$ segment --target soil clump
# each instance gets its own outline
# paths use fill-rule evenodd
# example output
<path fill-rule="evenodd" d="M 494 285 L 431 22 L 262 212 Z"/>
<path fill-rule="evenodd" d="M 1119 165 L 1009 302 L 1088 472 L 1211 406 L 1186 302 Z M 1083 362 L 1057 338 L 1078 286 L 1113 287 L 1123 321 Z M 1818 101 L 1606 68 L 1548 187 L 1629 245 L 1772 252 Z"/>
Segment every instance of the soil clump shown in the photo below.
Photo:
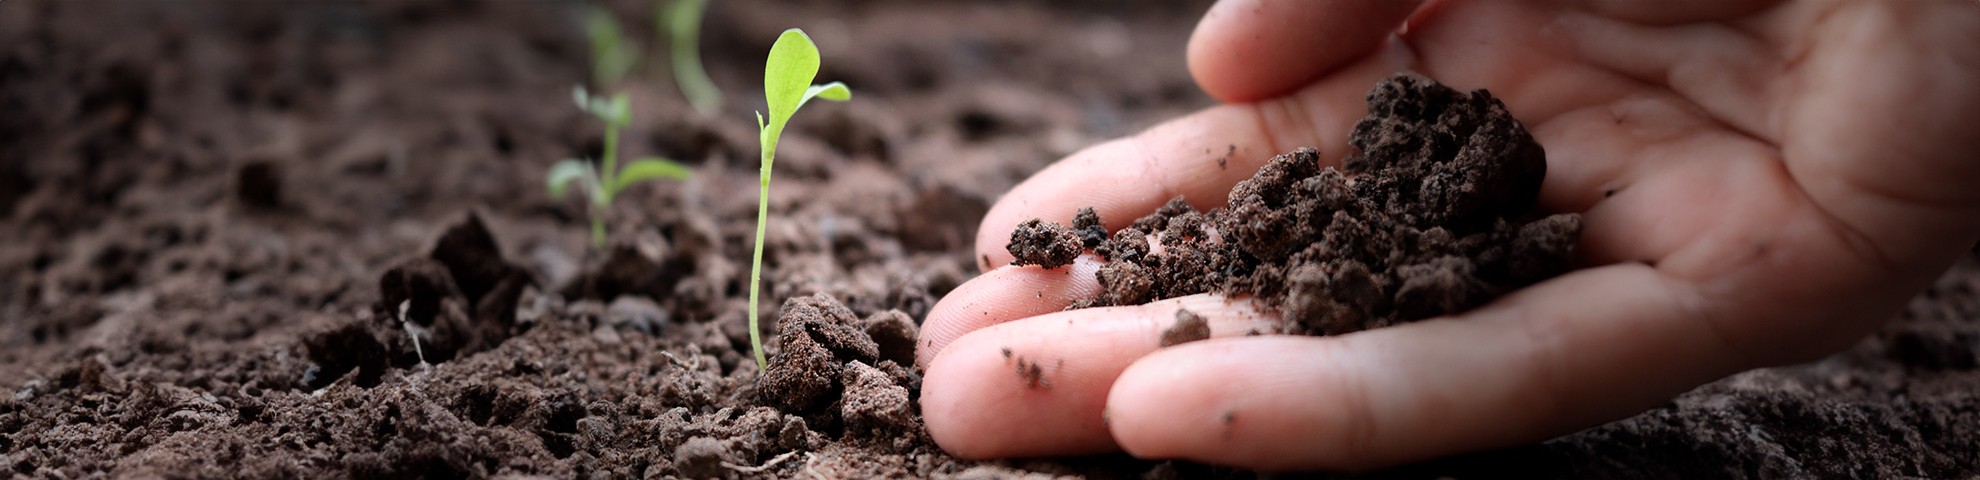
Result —
<path fill-rule="evenodd" d="M 1083 239 L 1081 235 L 1073 230 L 1052 222 L 1044 222 L 1037 219 L 1031 219 L 1020 224 L 1013 231 L 1007 249 L 1015 258 L 1010 265 L 1037 265 L 1049 269 L 1069 264 L 1082 252 Z"/>
<path fill-rule="evenodd" d="M 1333 335 L 1465 311 L 1512 290 L 1563 273 L 1572 264 L 1581 226 L 1578 213 L 1542 213 L 1533 209 L 1546 168 L 1544 151 L 1500 102 L 1483 89 L 1463 93 L 1420 77 L 1398 76 L 1381 81 L 1368 95 L 1369 116 L 1356 124 L 1349 142 L 1359 151 L 1342 161 L 1343 168 L 1324 167 L 1316 149 L 1303 148 L 1275 157 L 1254 176 L 1231 189 L 1227 206 L 1199 213 L 1179 197 L 1092 248 L 1109 262 L 1096 275 L 1105 290 L 1073 307 L 1128 305 L 1199 293 L 1213 292 L 1259 296 L 1284 319 L 1282 333 Z M 1090 208 L 1080 212 L 1073 230 L 1032 219 L 1014 231 L 1012 253 L 1077 249 L 1097 236 L 1098 219 Z"/>
<path fill-rule="evenodd" d="M 1177 309 L 1175 322 L 1163 331 L 1159 339 L 1159 346 L 1166 347 L 1210 338 L 1211 331 L 1205 318 L 1186 309 Z"/>

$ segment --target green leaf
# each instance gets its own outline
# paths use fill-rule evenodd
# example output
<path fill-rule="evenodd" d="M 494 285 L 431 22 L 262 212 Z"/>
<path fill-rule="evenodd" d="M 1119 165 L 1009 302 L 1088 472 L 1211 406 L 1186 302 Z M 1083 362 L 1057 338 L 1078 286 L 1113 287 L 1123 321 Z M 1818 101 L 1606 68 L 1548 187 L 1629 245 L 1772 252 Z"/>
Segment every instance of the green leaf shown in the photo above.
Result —
<path fill-rule="evenodd" d="M 850 99 L 851 94 L 849 88 L 841 82 L 836 81 L 823 85 L 813 85 L 809 87 L 802 98 L 799 103 L 800 107 L 814 97 L 822 98 L 835 101 L 846 101 Z"/>
<path fill-rule="evenodd" d="M 707 0 L 676 0 L 668 5 L 664 12 L 665 24 L 669 32 L 674 34 L 674 39 L 679 40 L 682 36 L 695 37 L 703 18 Z"/>
<path fill-rule="evenodd" d="M 627 164 L 614 180 L 615 184 L 611 186 L 614 193 L 621 191 L 626 187 L 642 181 L 658 178 L 670 178 L 678 180 L 684 180 L 690 176 L 691 170 L 685 166 L 667 159 L 656 157 L 644 157 Z"/>
<path fill-rule="evenodd" d="M 552 198 L 560 198 L 564 196 L 570 182 L 576 180 L 581 181 L 580 187 L 588 190 L 593 182 L 585 179 L 596 178 L 592 168 L 589 163 L 573 159 L 566 159 L 553 165 L 548 172 L 547 179 L 549 192 Z"/>
<path fill-rule="evenodd" d="M 834 101 L 848 101 L 852 95 L 849 88 L 842 82 L 835 81 L 824 85 L 814 85 L 812 89 L 808 90 L 808 94 Z"/>
<path fill-rule="evenodd" d="M 713 117 L 719 114 L 724 99 L 720 89 L 707 74 L 701 62 L 698 47 L 698 33 L 708 0 L 676 0 L 660 11 L 658 22 L 670 35 L 671 59 L 677 86 L 698 112 L 705 116 Z"/>
<path fill-rule="evenodd" d="M 573 87 L 573 99 L 576 105 L 582 110 L 588 112 L 590 111 L 590 96 L 587 89 L 583 85 L 578 85 Z"/>
<path fill-rule="evenodd" d="M 609 10 L 595 6 L 586 9 L 585 30 L 589 40 L 594 48 L 609 47 L 619 42 L 622 36 L 617 19 Z"/>
<path fill-rule="evenodd" d="M 765 92 L 769 113 L 769 128 L 780 132 L 783 126 L 805 99 L 805 95 L 820 67 L 820 55 L 815 45 L 801 29 L 793 28 L 783 32 L 773 46 L 766 61 L 765 80 Z"/>
<path fill-rule="evenodd" d="M 629 98 L 626 93 L 621 92 L 616 94 L 612 97 L 608 106 L 608 110 L 604 116 L 609 115 L 607 122 L 615 126 L 624 126 L 630 122 L 630 111 Z"/>
<path fill-rule="evenodd" d="M 603 8 L 593 7 L 587 11 L 585 30 L 592 48 L 594 81 L 601 87 L 617 84 L 631 70 L 638 57 L 637 46 L 625 41 L 618 20 L 610 11 Z"/>
<path fill-rule="evenodd" d="M 590 103 L 585 107 L 585 111 L 589 113 L 603 122 L 610 123 L 611 119 L 610 105 L 609 98 L 598 97 L 594 96 L 589 99 Z"/>
<path fill-rule="evenodd" d="M 766 125 L 764 118 L 761 112 L 756 112 L 756 117 L 759 127 L 759 141 L 763 148 L 769 149 L 775 147 L 771 143 L 769 136 L 771 132 Z"/>

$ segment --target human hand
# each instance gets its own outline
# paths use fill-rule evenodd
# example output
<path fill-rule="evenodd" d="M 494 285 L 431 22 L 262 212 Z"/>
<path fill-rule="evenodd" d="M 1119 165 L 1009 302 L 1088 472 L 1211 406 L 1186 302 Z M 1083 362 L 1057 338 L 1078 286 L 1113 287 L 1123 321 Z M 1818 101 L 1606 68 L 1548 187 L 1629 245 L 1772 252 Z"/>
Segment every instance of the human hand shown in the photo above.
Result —
<path fill-rule="evenodd" d="M 928 429 L 940 446 L 964 458 L 1076 455 L 1122 450 L 1144 458 L 1178 458 L 1263 469 L 1364 468 L 1543 439 L 1642 411 L 1698 384 L 1749 368 L 1810 360 L 1845 347 L 1876 327 L 1980 238 L 1980 75 L 1980 7 L 1971 1 L 1911 2 L 1632 1 L 1431 3 L 1226 0 L 1211 8 L 1190 42 L 1190 71 L 1211 96 L 1230 102 L 1076 154 L 1040 172 L 1003 197 L 984 218 L 976 244 L 986 273 L 951 292 L 928 316 L 917 355 L 926 372 L 921 401 Z M 1201 210 L 1221 205 L 1227 190 L 1275 154 L 1314 145 L 1327 162 L 1346 156 L 1348 131 L 1364 113 L 1363 94 L 1379 79 L 1406 68 L 1461 90 L 1488 88 L 1525 124 L 1549 154 L 1541 208 L 1583 214 L 1583 269 L 1515 292 L 1469 313 L 1333 337 L 1240 336 L 1262 320 L 1254 302 L 1196 295 L 1146 305 L 1059 311 L 1098 289 L 1094 259 L 1053 270 L 1007 266 L 1006 237 L 1017 223 L 1035 217 L 1067 224 L 1077 209 L 1093 205 L 1112 231 L 1180 194 Z M 1214 339 L 1157 350 L 1154 340 L 1180 305 L 1211 319 Z M 1019 357 L 1041 368 L 1050 388 L 1030 388 L 1012 368 Z"/>

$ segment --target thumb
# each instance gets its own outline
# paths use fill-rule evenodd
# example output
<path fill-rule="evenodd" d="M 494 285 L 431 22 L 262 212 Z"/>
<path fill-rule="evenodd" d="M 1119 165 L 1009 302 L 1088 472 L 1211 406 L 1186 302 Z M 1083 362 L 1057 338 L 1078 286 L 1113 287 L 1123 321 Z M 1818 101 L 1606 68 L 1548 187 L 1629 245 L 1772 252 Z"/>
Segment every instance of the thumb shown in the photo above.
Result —
<path fill-rule="evenodd" d="M 1293 1 L 1253 0 L 1223 0 L 1214 5 L 1197 26 L 1187 47 L 1188 65 L 1195 81 L 1210 95 L 1226 103 L 1243 103 L 1285 95 L 1374 51 L 1416 8 L 1420 1 L 1297 0 Z"/>

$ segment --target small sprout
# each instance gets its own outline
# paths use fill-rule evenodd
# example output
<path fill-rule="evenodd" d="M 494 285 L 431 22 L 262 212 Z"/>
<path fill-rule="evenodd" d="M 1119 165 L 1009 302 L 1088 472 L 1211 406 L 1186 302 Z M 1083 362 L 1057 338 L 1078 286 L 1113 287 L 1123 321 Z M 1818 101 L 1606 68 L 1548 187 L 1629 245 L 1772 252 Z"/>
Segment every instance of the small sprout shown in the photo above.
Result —
<path fill-rule="evenodd" d="M 619 22 L 615 15 L 601 7 L 591 7 L 586 10 L 585 31 L 589 39 L 592 55 L 593 81 L 596 86 L 603 88 L 615 85 L 633 70 L 639 54 L 637 45 L 625 39 Z"/>
<path fill-rule="evenodd" d="M 605 247 L 606 237 L 604 217 L 616 195 L 633 184 L 656 178 L 686 179 L 690 173 L 688 168 L 678 163 L 660 157 L 645 157 L 633 161 L 621 169 L 617 168 L 616 154 L 620 130 L 631 122 L 629 100 L 625 93 L 614 94 L 610 99 L 592 96 L 582 86 L 574 87 L 573 98 L 580 107 L 606 123 L 602 168 L 595 168 L 592 162 L 574 159 L 567 159 L 554 164 L 547 175 L 548 190 L 553 198 L 561 198 L 571 182 L 576 181 L 589 200 L 593 245 L 601 250 Z"/>
<path fill-rule="evenodd" d="M 723 101 L 722 93 L 706 72 L 700 59 L 698 45 L 699 31 L 708 0 L 676 0 L 657 12 L 656 22 L 659 30 L 667 32 L 670 36 L 672 70 L 677 85 L 696 110 L 703 115 L 711 117 L 718 115 Z"/>
<path fill-rule="evenodd" d="M 398 318 L 414 344 L 419 359 L 422 365 L 428 363 L 424 357 L 421 339 L 424 333 L 424 329 L 416 325 L 409 319 L 408 314 L 411 304 L 411 300 L 401 301 L 398 311 Z"/>
<path fill-rule="evenodd" d="M 754 355 L 759 368 L 767 368 L 758 325 L 758 306 L 768 195 L 776 146 L 780 136 L 790 117 L 805 103 L 814 97 L 837 101 L 847 101 L 851 95 L 849 88 L 839 81 L 817 86 L 811 83 L 819 71 L 820 55 L 817 48 L 802 30 L 793 28 L 783 32 L 773 46 L 766 61 L 765 80 L 765 94 L 770 115 L 767 124 L 761 112 L 757 116 L 760 130 L 761 154 L 759 206 L 752 263 L 748 309 L 749 332 Z"/>

